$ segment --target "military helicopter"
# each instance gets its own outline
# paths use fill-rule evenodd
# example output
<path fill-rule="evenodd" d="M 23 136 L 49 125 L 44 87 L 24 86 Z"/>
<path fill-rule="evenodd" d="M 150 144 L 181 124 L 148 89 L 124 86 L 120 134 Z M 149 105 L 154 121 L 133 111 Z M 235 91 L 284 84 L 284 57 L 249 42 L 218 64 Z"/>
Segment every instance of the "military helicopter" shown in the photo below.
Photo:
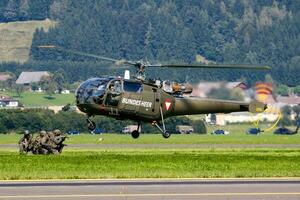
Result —
<path fill-rule="evenodd" d="M 100 77 L 88 79 L 82 83 L 75 92 L 76 104 L 79 110 L 87 114 L 87 128 L 92 131 L 96 128 L 95 122 L 91 120 L 91 116 L 102 115 L 112 117 L 120 120 L 129 119 L 137 122 L 138 126 L 131 134 L 133 138 L 138 138 L 140 134 L 139 130 L 142 122 L 152 123 L 162 134 L 163 138 L 170 138 L 170 133 L 166 130 L 164 120 L 169 117 L 173 116 L 201 114 L 216 113 L 227 113 L 245 111 L 249 111 L 253 113 L 263 112 L 266 108 L 265 104 L 256 101 L 249 103 L 238 101 L 233 101 L 214 99 L 206 99 L 194 97 L 185 97 L 192 93 L 192 86 L 188 84 L 182 84 L 174 82 L 166 81 L 153 80 L 145 78 L 145 69 L 157 67 L 178 68 L 199 68 L 256 69 L 267 70 L 271 68 L 267 66 L 237 65 L 217 64 L 151 64 L 148 62 L 137 61 L 119 60 L 78 51 L 68 50 L 58 46 L 50 45 L 45 46 L 38 46 L 38 48 L 47 48 L 74 54 L 98 59 L 113 62 L 117 65 L 123 65 L 135 67 L 137 70 L 136 76 L 131 77 L 128 70 L 125 71 L 124 77 L 113 76 L 109 77 Z"/>

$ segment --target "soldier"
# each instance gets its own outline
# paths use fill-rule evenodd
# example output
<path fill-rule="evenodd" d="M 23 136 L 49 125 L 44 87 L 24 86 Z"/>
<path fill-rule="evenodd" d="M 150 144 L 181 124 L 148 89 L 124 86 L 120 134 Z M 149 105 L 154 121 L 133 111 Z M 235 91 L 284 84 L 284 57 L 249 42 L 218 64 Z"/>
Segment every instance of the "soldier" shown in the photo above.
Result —
<path fill-rule="evenodd" d="M 52 131 L 48 131 L 47 133 L 49 138 L 51 139 L 55 137 L 54 134 L 54 132 Z"/>
<path fill-rule="evenodd" d="M 36 154 L 49 154 L 49 151 L 51 151 L 51 149 L 48 144 L 47 141 L 48 143 L 49 138 L 47 133 L 45 132 L 47 131 L 42 130 L 39 134 L 35 139 L 33 150 L 33 153 Z"/>
<path fill-rule="evenodd" d="M 20 154 L 26 153 L 24 154 L 26 154 L 32 150 L 33 146 L 33 141 L 32 136 L 27 129 L 26 131 L 25 129 L 23 137 L 19 140 L 18 145 L 19 143 L 19 148 Z"/>
<path fill-rule="evenodd" d="M 65 145 L 62 143 L 65 141 L 66 137 L 67 136 L 63 135 L 59 129 L 57 129 L 53 131 L 54 137 L 51 139 L 53 144 L 55 144 L 55 150 L 59 151 L 57 152 L 54 153 L 61 153 L 63 148 Z"/>
<path fill-rule="evenodd" d="M 49 148 L 48 150 L 50 154 L 57 154 L 59 153 L 57 149 L 56 150 L 57 146 L 57 145 L 55 141 L 56 137 L 56 130 L 52 131 L 54 132 L 50 131 L 48 133 L 48 139 L 47 144 Z"/>
<path fill-rule="evenodd" d="M 42 155 L 51 154 L 57 154 L 61 153 L 64 146 L 66 146 L 62 143 L 65 141 L 66 137 L 66 136 L 63 135 L 60 130 L 56 129 L 57 130 L 47 132 L 43 130 L 42 129 L 33 142 L 32 137 L 31 135 L 31 145 L 27 146 L 32 153 L 35 154 L 44 154 Z M 24 147 L 21 144 L 20 147 L 20 152 L 23 152 Z M 21 142 L 18 143 L 22 144 Z"/>

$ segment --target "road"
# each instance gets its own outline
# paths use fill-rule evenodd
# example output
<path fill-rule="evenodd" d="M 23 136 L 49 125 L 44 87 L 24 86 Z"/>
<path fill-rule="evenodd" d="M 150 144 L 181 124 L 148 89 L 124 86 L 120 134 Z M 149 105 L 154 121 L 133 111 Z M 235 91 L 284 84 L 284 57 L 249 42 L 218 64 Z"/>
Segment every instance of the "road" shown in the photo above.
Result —
<path fill-rule="evenodd" d="M 124 180 L 120 179 L 110 180 L 74 180 L 62 181 L 58 180 L 50 181 L 0 181 L 0 199 L 26 199 L 73 199 L 77 200 L 81 199 L 88 200 L 96 199 L 131 200 L 154 200 L 161 199 L 165 200 L 190 199 L 204 199 L 208 200 L 229 199 L 240 200 L 255 199 L 300 199 L 300 178 L 280 179 L 269 179 L 139 179 L 132 179 Z"/>

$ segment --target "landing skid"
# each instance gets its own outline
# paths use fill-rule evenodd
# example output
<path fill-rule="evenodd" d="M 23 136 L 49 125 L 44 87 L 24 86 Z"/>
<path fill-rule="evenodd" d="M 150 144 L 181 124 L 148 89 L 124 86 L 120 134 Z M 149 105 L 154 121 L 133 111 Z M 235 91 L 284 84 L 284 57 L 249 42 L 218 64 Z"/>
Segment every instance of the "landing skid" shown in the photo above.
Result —
<path fill-rule="evenodd" d="M 162 107 L 160 107 L 161 119 L 162 123 L 162 127 L 159 126 L 158 122 L 154 121 L 152 124 L 157 127 L 160 132 L 161 132 L 163 137 L 166 138 L 168 138 L 172 135 L 166 130 L 164 120 L 162 109 Z"/>

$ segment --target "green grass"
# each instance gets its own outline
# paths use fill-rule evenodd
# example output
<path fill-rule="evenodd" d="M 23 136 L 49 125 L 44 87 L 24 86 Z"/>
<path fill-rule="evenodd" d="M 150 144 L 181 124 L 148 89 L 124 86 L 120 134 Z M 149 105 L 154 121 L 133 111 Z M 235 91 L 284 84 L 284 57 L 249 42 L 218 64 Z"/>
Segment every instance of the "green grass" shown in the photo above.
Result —
<path fill-rule="evenodd" d="M 51 95 L 54 97 L 52 99 L 46 98 L 48 96 L 44 93 L 26 92 L 21 93 L 21 98 L 17 97 L 17 94 L 14 92 L 1 92 L 0 94 L 14 97 L 14 99 L 18 100 L 25 106 L 59 106 L 69 104 L 67 103 L 74 104 L 75 100 L 74 94 L 55 94 Z"/>
<path fill-rule="evenodd" d="M 266 147 L 260 148 L 232 148 L 228 147 L 224 148 L 215 147 L 209 148 L 197 148 L 194 146 L 189 147 L 188 144 L 300 144 L 300 135 L 289 136 L 277 135 L 266 133 L 257 136 L 244 134 L 242 130 L 248 126 L 232 125 L 225 128 L 231 131 L 231 135 L 200 135 L 196 134 L 190 135 L 172 135 L 169 139 L 165 139 L 159 134 L 142 134 L 139 139 L 135 140 L 129 135 L 114 134 L 94 135 L 83 134 L 70 137 L 66 142 L 68 144 L 98 144 L 102 148 L 86 147 L 87 148 L 66 147 L 64 152 L 60 155 L 50 155 L 46 156 L 38 155 L 18 155 L 17 148 L 11 148 L 1 147 L 0 154 L 0 180 L 27 179 L 65 179 L 108 178 L 181 178 L 234 177 L 300 177 L 300 149 L 296 148 L 284 148 L 279 146 L 275 148 Z M 132 147 L 126 148 L 117 145 L 113 148 L 109 148 L 100 144 L 187 144 L 187 148 L 176 148 L 176 145 L 169 148 L 150 147 L 144 148 L 136 148 Z M 0 135 L 0 144 L 16 144 L 21 135 L 12 134 Z M 100 142 L 99 137 L 105 138 Z"/>
<path fill-rule="evenodd" d="M 96 135 L 84 134 L 72 136 L 65 142 L 68 144 L 300 144 L 300 134 L 292 135 L 277 135 L 270 132 L 263 133 L 260 135 L 249 135 L 245 134 L 245 130 L 250 126 L 248 125 L 230 125 L 223 128 L 227 130 L 232 134 L 226 135 L 218 135 L 204 134 L 206 135 L 199 134 L 183 135 L 173 134 L 169 139 L 165 139 L 159 134 L 141 134 L 138 139 L 132 139 L 129 133 L 128 135 L 120 134 L 110 134 Z M 0 134 L 0 144 L 16 144 L 19 139 L 22 135 L 11 134 L 3 135 L 5 134 Z M 99 139 L 101 136 L 104 140 L 100 142 Z M 209 127 L 209 133 L 213 127 Z"/>
<path fill-rule="evenodd" d="M 196 178 L 219 177 L 300 177 L 300 150 L 291 150 L 193 150 L 189 151 L 175 150 L 162 151 L 156 150 L 145 150 L 139 151 L 129 150 L 95 151 L 79 152 L 69 151 L 57 156 L 19 155 L 15 153 L 4 151 L 0 152 L 0 179 L 4 180 L 27 179 L 75 179 L 98 178 Z"/>
<path fill-rule="evenodd" d="M 99 137 L 101 136 L 86 135 L 73 136 L 68 139 L 67 143 L 72 144 L 300 144 L 300 135 L 286 136 L 269 134 L 257 136 L 243 134 L 229 135 L 200 135 L 196 134 L 192 135 L 172 135 L 169 139 L 165 139 L 159 134 L 147 134 L 141 135 L 139 139 L 134 139 L 129 135 L 105 134 L 101 137 L 105 140 L 99 142 Z"/>

